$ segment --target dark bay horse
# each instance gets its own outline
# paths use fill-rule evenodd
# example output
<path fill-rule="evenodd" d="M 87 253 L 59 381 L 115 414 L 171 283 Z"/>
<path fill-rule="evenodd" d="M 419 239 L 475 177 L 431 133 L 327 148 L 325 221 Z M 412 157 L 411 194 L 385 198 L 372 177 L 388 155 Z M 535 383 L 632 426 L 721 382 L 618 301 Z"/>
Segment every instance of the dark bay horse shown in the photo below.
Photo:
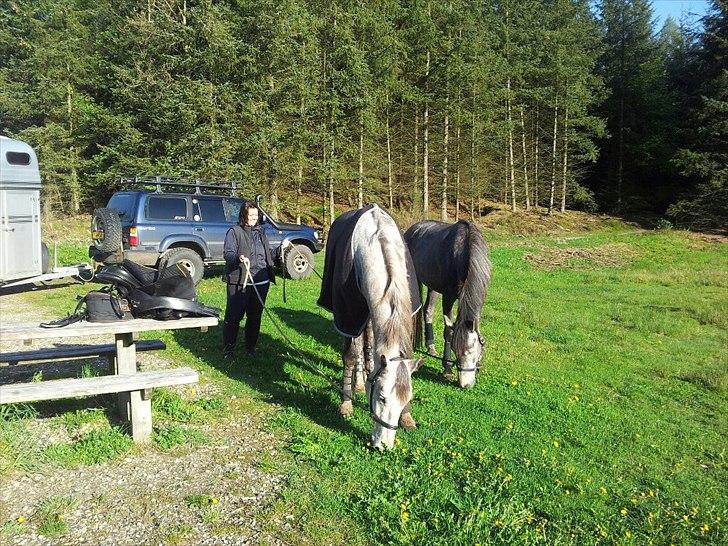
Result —
<path fill-rule="evenodd" d="M 361 209 L 350 211 L 338 217 L 332 225 L 327 240 L 323 279 L 318 304 L 334 313 L 334 326 L 345 338 L 343 359 L 344 363 L 343 399 L 340 410 L 343 415 L 349 415 L 353 410 L 353 391 L 357 388 L 355 369 L 364 363 L 367 372 L 366 389 L 370 412 L 373 421 L 372 444 L 375 448 L 392 448 L 399 423 L 407 428 L 415 426 L 408 407 L 413 394 L 411 376 L 422 361 L 413 357 L 412 336 L 412 316 L 420 307 L 420 295 L 412 262 L 401 234 L 394 220 L 377 205 L 370 205 Z M 364 349 L 371 346 L 371 352 Z"/>
<path fill-rule="evenodd" d="M 444 335 L 445 343 L 443 357 L 444 375 L 448 380 L 452 379 L 451 348 L 455 352 L 459 386 L 464 387 L 473 387 L 485 342 L 479 332 L 480 318 L 491 276 L 491 265 L 488 248 L 479 230 L 473 223 L 462 220 L 454 224 L 427 220 L 416 223 L 405 232 L 404 236 L 413 260 L 419 282 L 427 287 L 427 295 L 423 309 L 426 347 L 429 353 L 435 356 L 433 326 L 433 316 L 437 299 L 441 294 L 445 325 Z M 457 316 L 453 321 L 453 309 L 455 300 L 459 300 Z M 421 321 L 418 316 L 417 327 L 421 330 Z"/>

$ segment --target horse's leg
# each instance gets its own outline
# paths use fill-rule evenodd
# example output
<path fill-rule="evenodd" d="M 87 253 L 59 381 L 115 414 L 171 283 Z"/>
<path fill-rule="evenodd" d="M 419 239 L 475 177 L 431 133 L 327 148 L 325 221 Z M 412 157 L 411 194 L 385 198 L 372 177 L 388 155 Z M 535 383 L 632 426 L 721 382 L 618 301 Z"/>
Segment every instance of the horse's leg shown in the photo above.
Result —
<path fill-rule="evenodd" d="M 424 313 L 425 331 L 425 342 L 428 353 L 433 356 L 437 355 L 434 344 L 434 340 L 433 323 L 435 307 L 440 294 L 429 288 L 428 287 L 427 292 L 426 300 L 424 305 L 425 309 Z"/>
<path fill-rule="evenodd" d="M 363 333 L 363 341 L 362 345 L 363 351 L 358 355 L 356 367 L 355 386 L 355 392 L 358 393 L 365 392 L 365 381 L 373 367 L 373 353 L 372 349 L 373 335 L 371 321 L 369 321 Z"/>
<path fill-rule="evenodd" d="M 453 328 L 445 324 L 444 333 L 443 368 L 443 377 L 448 381 L 452 381 L 454 377 L 452 370 L 451 347 L 453 332 Z M 454 321 L 453 310 L 455 298 L 450 296 L 443 296 L 443 315 L 447 316 L 451 325 Z"/>
<path fill-rule="evenodd" d="M 344 343 L 343 357 L 344 365 L 342 387 L 342 403 L 340 407 L 340 412 L 342 416 L 347 417 L 351 416 L 353 409 L 353 398 L 352 389 L 354 377 L 354 372 L 357 361 L 362 352 L 361 336 L 357 338 L 345 338 Z"/>

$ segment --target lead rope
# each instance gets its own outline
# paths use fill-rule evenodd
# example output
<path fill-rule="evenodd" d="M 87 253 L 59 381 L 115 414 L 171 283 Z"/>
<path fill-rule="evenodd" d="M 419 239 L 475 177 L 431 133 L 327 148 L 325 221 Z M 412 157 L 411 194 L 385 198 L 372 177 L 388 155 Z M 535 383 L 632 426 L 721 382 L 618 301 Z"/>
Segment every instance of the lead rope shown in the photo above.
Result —
<path fill-rule="evenodd" d="M 266 306 L 264 301 L 259 292 L 250 272 L 250 263 L 248 259 L 244 259 L 243 263 L 245 267 L 245 275 L 246 275 L 244 287 L 246 286 L 249 279 L 258 299 L 266 314 L 278 332 L 283 338 L 289 346 L 292 351 L 299 357 L 304 365 L 303 367 L 321 377 L 332 387 L 341 394 L 344 399 L 349 399 L 345 392 L 327 376 L 310 362 L 307 356 L 301 351 L 295 348 L 294 344 L 282 329 L 273 315 Z M 362 409 L 369 412 L 373 416 L 370 408 L 360 403 L 354 396 L 352 403 L 357 405 Z"/>

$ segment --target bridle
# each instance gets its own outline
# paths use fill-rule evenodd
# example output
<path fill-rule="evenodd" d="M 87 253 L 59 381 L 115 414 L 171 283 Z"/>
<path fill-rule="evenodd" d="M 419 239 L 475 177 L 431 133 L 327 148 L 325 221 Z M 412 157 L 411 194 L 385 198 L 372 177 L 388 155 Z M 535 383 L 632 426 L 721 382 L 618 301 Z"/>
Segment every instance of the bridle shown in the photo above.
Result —
<path fill-rule="evenodd" d="M 366 381 L 369 385 L 369 411 L 370 415 L 375 422 L 385 428 L 396 431 L 399 427 L 398 424 L 393 425 L 383 420 L 374 412 L 373 405 L 374 384 L 381 373 L 386 367 L 386 363 L 379 366 L 377 371 L 367 377 Z M 392 358 L 391 361 L 396 361 L 407 360 L 406 358 L 402 357 Z"/>
<path fill-rule="evenodd" d="M 455 366 L 459 372 L 469 372 L 473 371 L 478 372 L 481 368 L 481 363 L 479 359 L 475 366 L 467 368 L 463 368 L 460 363 L 459 359 L 447 359 L 443 357 L 437 355 L 433 355 L 428 352 L 417 350 L 416 352 L 423 355 L 440 360 Z M 478 340 L 482 348 L 485 346 L 485 340 L 479 334 Z"/>

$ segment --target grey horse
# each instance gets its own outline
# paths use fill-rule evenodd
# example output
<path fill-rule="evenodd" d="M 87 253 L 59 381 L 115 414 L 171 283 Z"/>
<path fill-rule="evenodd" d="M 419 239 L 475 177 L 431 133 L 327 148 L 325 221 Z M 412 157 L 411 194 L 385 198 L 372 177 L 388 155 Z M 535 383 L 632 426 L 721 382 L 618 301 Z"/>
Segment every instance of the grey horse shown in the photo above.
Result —
<path fill-rule="evenodd" d="M 434 310 L 438 297 L 442 295 L 442 305 L 445 323 L 444 335 L 445 343 L 443 355 L 444 374 L 447 380 L 452 380 L 452 364 L 455 363 L 458 370 L 458 382 L 461 387 L 473 387 L 485 343 L 479 331 L 481 311 L 484 303 L 491 277 L 491 264 L 488 248 L 479 230 L 473 223 L 462 220 L 453 224 L 427 220 L 416 223 L 405 232 L 404 237 L 413 260 L 419 282 L 427 287 L 427 296 L 423 307 L 425 343 L 430 354 L 435 355 L 433 327 Z M 417 325 L 418 331 L 417 340 L 421 339 L 422 320 L 418 316 Z M 457 317 L 453 320 L 453 309 L 455 300 L 459 300 Z M 451 348 L 455 353 L 455 361 L 451 360 Z"/>

